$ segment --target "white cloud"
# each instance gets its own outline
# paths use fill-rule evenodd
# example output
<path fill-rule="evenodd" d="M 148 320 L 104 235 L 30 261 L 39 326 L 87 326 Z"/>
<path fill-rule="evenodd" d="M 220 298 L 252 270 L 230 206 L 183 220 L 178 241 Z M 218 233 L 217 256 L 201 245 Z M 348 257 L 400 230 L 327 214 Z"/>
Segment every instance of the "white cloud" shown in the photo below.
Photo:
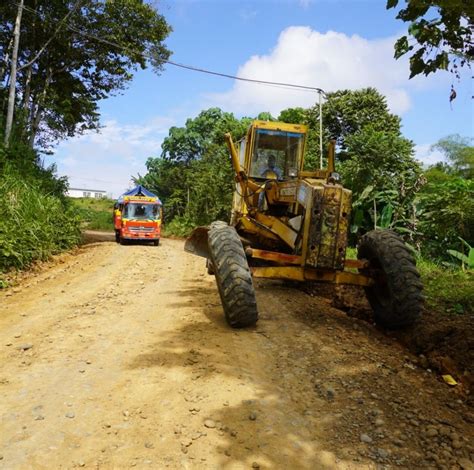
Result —
<path fill-rule="evenodd" d="M 438 150 L 431 150 L 432 144 L 424 144 L 422 145 L 415 145 L 415 158 L 423 164 L 426 165 L 432 165 L 439 162 L 445 161 L 444 155 Z"/>
<path fill-rule="evenodd" d="M 115 198 L 131 185 L 131 177 L 146 173 L 145 163 L 147 158 L 151 156 L 158 156 L 161 152 L 161 144 L 169 129 L 175 123 L 171 118 L 158 117 L 141 125 L 134 125 L 122 124 L 115 120 L 106 121 L 99 133 L 91 133 L 81 136 L 77 136 L 60 144 L 56 150 L 54 156 L 47 159 L 57 164 L 59 174 L 68 176 L 71 187 L 78 187 L 88 189 L 102 189 L 111 193 Z"/>
<path fill-rule="evenodd" d="M 370 86 L 375 87 L 385 95 L 389 106 L 392 112 L 401 114 L 408 110 L 411 104 L 408 89 L 423 86 L 430 86 L 430 81 L 425 78 L 424 85 L 417 81 L 408 82 L 409 69 L 406 59 L 394 60 L 393 55 L 393 47 L 396 37 L 369 40 L 357 35 L 347 36 L 346 34 L 332 31 L 322 33 L 303 26 L 291 26 L 282 31 L 274 48 L 266 55 L 256 55 L 251 57 L 238 70 L 237 77 L 256 78 L 261 80 L 292 83 L 321 88 L 328 92 L 340 89 L 356 89 Z M 264 110 L 276 115 L 284 108 L 297 106 L 308 107 L 315 103 L 317 96 L 311 93 L 259 85 L 235 80 L 233 87 L 228 92 L 209 94 L 205 97 L 208 105 L 217 105 L 240 114 L 252 115 Z"/>

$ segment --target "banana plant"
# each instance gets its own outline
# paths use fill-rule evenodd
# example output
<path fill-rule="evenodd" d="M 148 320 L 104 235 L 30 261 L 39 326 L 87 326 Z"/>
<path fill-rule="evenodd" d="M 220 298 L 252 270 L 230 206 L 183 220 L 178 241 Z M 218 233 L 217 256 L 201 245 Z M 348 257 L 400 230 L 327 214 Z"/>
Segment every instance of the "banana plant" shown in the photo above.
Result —
<path fill-rule="evenodd" d="M 394 217 L 396 208 L 398 205 L 396 198 L 398 194 L 396 190 L 374 191 L 374 186 L 368 185 L 354 203 L 353 208 L 354 212 L 351 227 L 351 233 L 357 233 L 360 228 L 372 224 L 374 229 L 380 228 L 384 229 L 388 228 L 392 228 L 395 221 Z"/>
<path fill-rule="evenodd" d="M 447 252 L 449 254 L 460 261 L 461 261 L 461 265 L 463 270 L 465 270 L 466 265 L 468 269 L 474 269 L 474 247 L 470 246 L 470 244 L 466 241 L 460 237 L 457 237 L 467 249 L 467 255 L 462 252 L 456 250 L 448 249 Z"/>

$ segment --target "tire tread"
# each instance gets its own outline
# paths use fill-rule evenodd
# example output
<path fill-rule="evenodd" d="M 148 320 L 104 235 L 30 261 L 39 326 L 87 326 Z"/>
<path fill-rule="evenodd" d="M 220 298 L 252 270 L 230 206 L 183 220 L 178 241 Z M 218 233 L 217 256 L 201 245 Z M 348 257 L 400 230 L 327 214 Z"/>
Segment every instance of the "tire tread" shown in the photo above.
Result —
<path fill-rule="evenodd" d="M 366 291 L 367 297 L 374 311 L 375 321 L 385 327 L 393 329 L 411 326 L 420 318 L 423 308 L 424 299 L 422 293 L 423 287 L 415 260 L 408 248 L 397 234 L 390 230 L 374 230 L 364 235 L 361 239 L 358 246 L 358 259 L 362 258 L 377 262 L 384 273 L 389 293 L 386 304 L 381 303 L 377 289 L 379 289 L 381 284 L 367 287 Z"/>
<path fill-rule="evenodd" d="M 252 277 L 241 241 L 234 227 L 230 226 L 223 221 L 212 222 L 208 236 L 209 251 L 211 256 L 211 261 L 223 307 L 227 323 L 234 328 L 240 328 L 254 325 L 258 320 L 258 311 Z"/>

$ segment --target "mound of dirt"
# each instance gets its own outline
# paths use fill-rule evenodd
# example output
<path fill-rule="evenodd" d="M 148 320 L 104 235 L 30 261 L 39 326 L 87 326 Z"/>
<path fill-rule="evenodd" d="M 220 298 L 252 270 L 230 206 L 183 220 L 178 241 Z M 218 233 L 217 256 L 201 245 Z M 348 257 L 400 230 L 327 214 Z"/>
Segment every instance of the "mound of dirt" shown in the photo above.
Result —
<path fill-rule="evenodd" d="M 395 331 L 386 331 L 386 334 L 396 339 L 419 358 L 419 365 L 427 369 L 431 369 L 443 374 L 450 374 L 461 384 L 460 391 L 465 395 L 472 406 L 474 406 L 474 393 L 469 398 L 469 392 L 474 390 L 474 315 L 455 315 L 443 314 L 425 309 L 419 322 L 413 327 L 408 329 Z M 373 323 L 372 311 L 362 288 L 354 286 L 313 285 L 304 289 L 311 294 L 331 298 L 333 306 L 344 311 L 349 315 Z"/>

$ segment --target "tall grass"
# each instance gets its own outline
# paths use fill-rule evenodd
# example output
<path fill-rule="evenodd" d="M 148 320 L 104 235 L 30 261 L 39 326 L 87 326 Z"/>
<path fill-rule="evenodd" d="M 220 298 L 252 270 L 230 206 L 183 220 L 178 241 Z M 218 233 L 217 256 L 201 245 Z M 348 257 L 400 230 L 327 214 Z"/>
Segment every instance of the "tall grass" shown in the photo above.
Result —
<path fill-rule="evenodd" d="M 26 267 L 36 260 L 43 260 L 78 243 L 80 239 L 79 219 L 67 205 L 56 196 L 45 192 L 43 182 L 36 178 L 23 176 L 10 166 L 6 165 L 2 169 L 2 174 L 0 178 L 0 274 L 12 268 L 20 269 Z"/>
<path fill-rule="evenodd" d="M 424 286 L 424 292 L 428 307 L 441 312 L 451 314 L 474 314 L 474 270 L 465 270 L 455 266 L 444 266 L 422 257 L 417 259 L 417 266 L 421 276 Z"/>

